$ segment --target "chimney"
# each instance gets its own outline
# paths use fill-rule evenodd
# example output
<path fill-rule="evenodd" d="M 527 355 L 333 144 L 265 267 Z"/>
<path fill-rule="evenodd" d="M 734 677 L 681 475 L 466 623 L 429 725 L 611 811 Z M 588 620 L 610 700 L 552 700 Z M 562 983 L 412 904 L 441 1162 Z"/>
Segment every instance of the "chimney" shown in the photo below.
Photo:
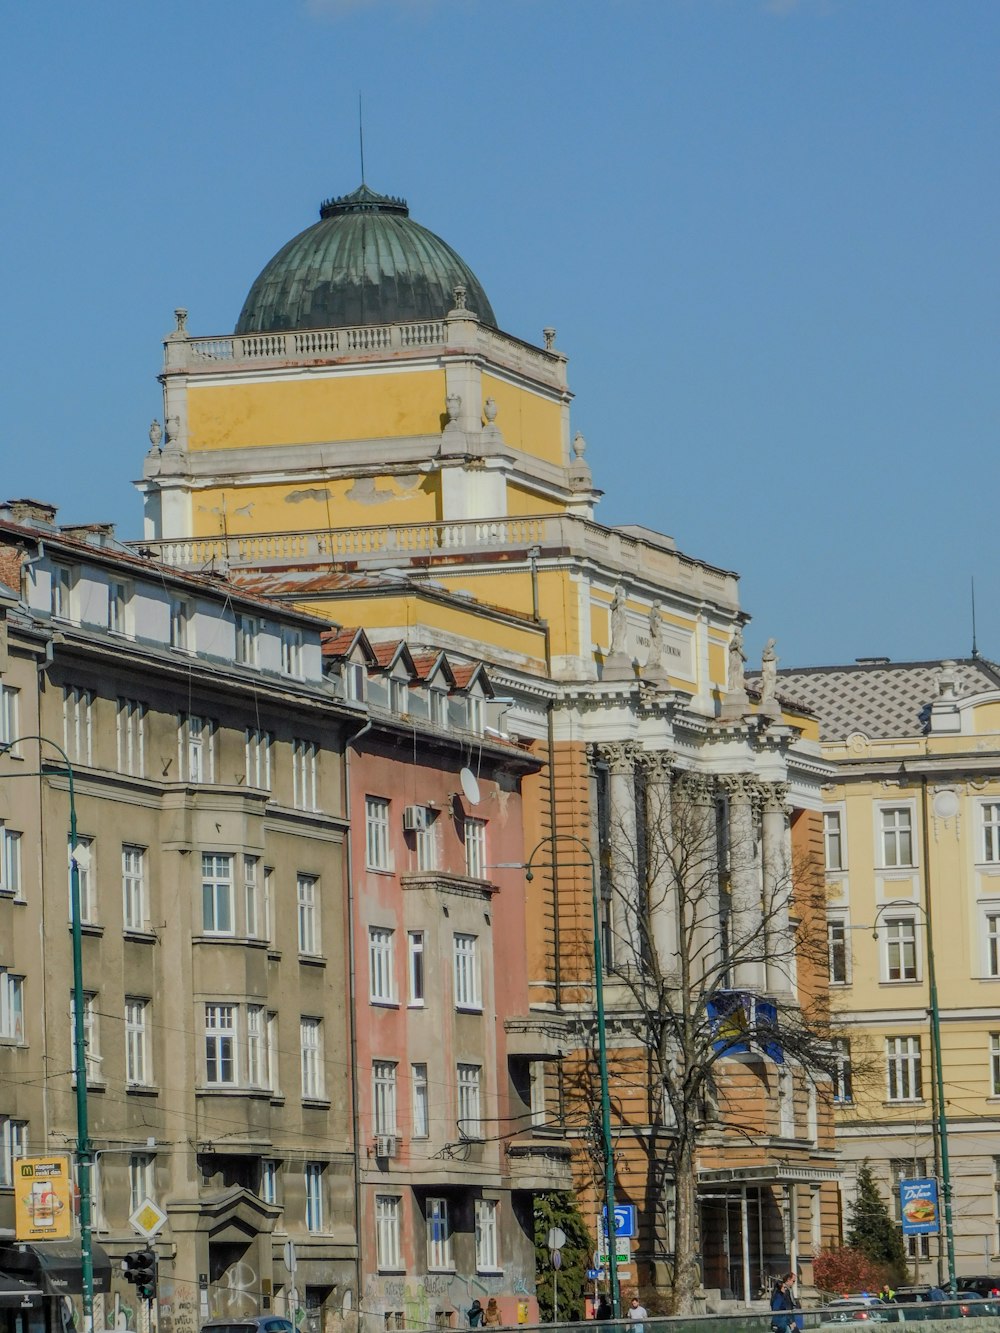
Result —
<path fill-rule="evenodd" d="M 9 499 L 0 508 L 0 515 L 14 522 L 28 526 L 54 527 L 58 507 L 45 502 L 29 498 Z"/>
<path fill-rule="evenodd" d="M 108 547 L 115 544 L 115 525 L 111 523 L 92 523 L 90 524 L 62 525 L 59 531 L 64 535 L 75 540 L 83 542 L 95 547 Z"/>

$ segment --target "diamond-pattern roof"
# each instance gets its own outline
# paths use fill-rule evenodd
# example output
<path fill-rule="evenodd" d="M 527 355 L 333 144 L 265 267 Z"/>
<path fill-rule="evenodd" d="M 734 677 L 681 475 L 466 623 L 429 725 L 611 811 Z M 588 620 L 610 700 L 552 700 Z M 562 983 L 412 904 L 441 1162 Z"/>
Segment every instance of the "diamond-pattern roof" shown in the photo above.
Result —
<path fill-rule="evenodd" d="M 852 665 L 779 670 L 779 693 L 786 702 L 799 704 L 819 718 L 822 741 L 840 740 L 857 731 L 873 738 L 904 738 L 925 734 L 929 707 L 939 696 L 938 682 L 945 665 L 945 660 L 894 663 L 883 658 Z M 979 657 L 975 659 L 948 660 L 948 670 L 955 680 L 957 696 L 962 697 L 1000 688 L 1000 666 Z"/>

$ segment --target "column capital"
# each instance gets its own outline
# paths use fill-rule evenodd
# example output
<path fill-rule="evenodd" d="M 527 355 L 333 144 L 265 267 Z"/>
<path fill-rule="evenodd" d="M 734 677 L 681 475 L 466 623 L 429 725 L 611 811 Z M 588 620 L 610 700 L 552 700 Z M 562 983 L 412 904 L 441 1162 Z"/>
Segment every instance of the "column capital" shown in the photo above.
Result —
<path fill-rule="evenodd" d="M 763 796 L 763 786 L 753 773 L 721 774 L 718 779 L 719 786 L 726 792 L 732 802 L 752 802 L 759 801 Z"/>
<path fill-rule="evenodd" d="M 633 742 L 610 742 L 598 744 L 595 748 L 595 758 L 607 765 L 612 775 L 624 775 L 634 772 L 636 765 L 637 759 L 641 752 L 637 744 Z"/>
<path fill-rule="evenodd" d="M 678 775 L 677 782 L 678 794 L 695 805 L 710 805 L 714 804 L 716 793 L 716 780 L 713 775 L 687 771 Z"/>
<path fill-rule="evenodd" d="M 675 774 L 675 760 L 673 755 L 663 751 L 655 751 L 641 750 L 636 757 L 636 765 L 644 771 L 648 780 L 657 785 L 669 785 Z"/>
<path fill-rule="evenodd" d="M 790 784 L 786 782 L 769 782 L 761 784 L 761 790 L 765 812 L 786 814 L 788 809 L 787 799 L 790 788 Z"/>

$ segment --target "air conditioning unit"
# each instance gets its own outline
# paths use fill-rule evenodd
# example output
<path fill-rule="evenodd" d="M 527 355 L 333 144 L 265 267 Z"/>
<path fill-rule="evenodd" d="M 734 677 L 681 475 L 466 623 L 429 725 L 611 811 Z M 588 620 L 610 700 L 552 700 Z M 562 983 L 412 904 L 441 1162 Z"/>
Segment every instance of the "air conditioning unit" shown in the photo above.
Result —
<path fill-rule="evenodd" d="M 375 1153 L 376 1157 L 381 1158 L 393 1159 L 397 1157 L 398 1153 L 399 1143 L 398 1136 L 384 1134 L 382 1135 L 377 1135 L 375 1139 Z"/>
<path fill-rule="evenodd" d="M 405 831 L 426 831 L 430 824 L 430 812 L 426 806 L 417 805 L 404 806 L 403 819 L 403 826 Z"/>

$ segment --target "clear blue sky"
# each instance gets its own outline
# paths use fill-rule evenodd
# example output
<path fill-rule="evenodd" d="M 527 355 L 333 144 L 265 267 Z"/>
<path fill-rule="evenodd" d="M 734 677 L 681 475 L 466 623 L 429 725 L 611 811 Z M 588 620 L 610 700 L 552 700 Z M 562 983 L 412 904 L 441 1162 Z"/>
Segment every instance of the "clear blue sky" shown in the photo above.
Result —
<path fill-rule="evenodd" d="M 357 96 L 364 91 L 368 184 L 407 197 L 414 217 L 449 240 L 483 280 L 503 328 L 536 341 L 550 323 L 570 361 L 575 427 L 586 434 L 605 523 L 640 522 L 672 534 L 686 553 L 740 571 L 752 653 L 774 634 L 784 664 L 967 654 L 970 646 L 969 579 L 976 574 L 980 650 L 1000 658 L 1000 578 L 993 541 L 997 508 L 1000 5 L 997 0 L 233 0 L 90 4 L 10 1 L 3 8 L 1 237 L 4 261 L 0 412 L 4 493 L 52 498 L 65 520 L 116 519 L 125 538 L 140 535 L 140 503 L 132 488 L 161 399 L 155 378 L 175 305 L 187 305 L 194 334 L 230 331 L 254 276 L 282 243 L 314 220 L 320 199 L 358 185 Z"/>

